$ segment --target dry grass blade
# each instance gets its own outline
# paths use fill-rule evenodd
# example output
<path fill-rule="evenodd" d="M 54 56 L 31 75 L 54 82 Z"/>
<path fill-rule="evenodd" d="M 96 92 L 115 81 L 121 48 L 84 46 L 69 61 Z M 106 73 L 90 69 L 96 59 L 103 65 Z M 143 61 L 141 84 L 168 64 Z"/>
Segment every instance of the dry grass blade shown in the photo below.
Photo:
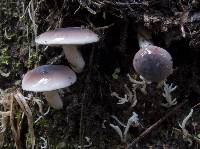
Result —
<path fill-rule="evenodd" d="M 1 126 L 1 131 L 2 135 L 4 135 L 3 132 L 9 127 L 10 127 L 15 143 L 15 145 L 16 149 L 20 149 L 24 148 L 25 145 L 22 144 L 21 136 L 20 136 L 22 128 L 22 122 L 25 116 L 27 117 L 28 125 L 28 134 L 30 139 L 27 139 L 26 138 L 26 142 L 30 141 L 31 142 L 26 144 L 27 149 L 28 148 L 30 148 L 34 149 L 35 145 L 35 138 L 33 124 L 33 119 L 32 112 L 27 102 L 30 101 L 25 99 L 27 98 L 23 96 L 19 90 L 15 88 L 12 88 L 1 92 L 0 97 L 0 104 L 3 105 L 3 106 L 0 111 L 1 119 L 0 118 Z M 42 108 L 43 107 L 40 107 L 40 111 Z"/>
<path fill-rule="evenodd" d="M 25 99 L 25 97 L 17 90 L 15 94 L 14 95 L 14 96 L 16 100 L 20 106 L 20 107 L 27 117 L 28 122 L 29 132 L 31 139 L 32 149 L 34 149 L 35 143 L 35 138 L 33 124 L 33 118 L 31 110 Z"/>
<path fill-rule="evenodd" d="M 14 99 L 13 94 L 11 94 L 10 99 L 10 126 L 13 134 L 16 147 L 16 149 L 21 149 L 22 147 L 21 141 L 20 138 L 20 131 L 18 130 L 17 129 L 15 122 L 15 118 L 13 112 L 14 114 Z"/>
<path fill-rule="evenodd" d="M 7 93 L 6 95 L 4 91 L 0 89 L 0 104 L 4 106 L 1 108 L 0 115 L 1 115 L 0 122 L 1 123 L 0 130 L 1 128 L 0 133 L 0 148 L 2 148 L 4 144 L 4 133 L 6 130 L 8 125 L 11 112 L 10 109 L 10 96 L 7 95 Z"/>
<path fill-rule="evenodd" d="M 3 106 L 3 107 L 0 112 L 1 116 L 2 114 L 1 121 L 1 132 L 3 137 L 4 135 L 4 133 L 8 126 L 10 120 L 10 126 L 14 139 L 16 148 L 18 149 L 22 148 L 21 143 L 20 137 L 20 133 L 19 132 L 21 131 L 18 131 L 16 126 L 18 125 L 16 121 L 15 122 L 15 117 L 13 113 L 15 112 L 14 107 L 14 100 L 13 95 L 12 93 L 8 93 L 10 92 L 9 89 L 5 91 L 1 91 L 1 95 L 0 98 L 1 96 L 0 104 L 4 105 Z"/>

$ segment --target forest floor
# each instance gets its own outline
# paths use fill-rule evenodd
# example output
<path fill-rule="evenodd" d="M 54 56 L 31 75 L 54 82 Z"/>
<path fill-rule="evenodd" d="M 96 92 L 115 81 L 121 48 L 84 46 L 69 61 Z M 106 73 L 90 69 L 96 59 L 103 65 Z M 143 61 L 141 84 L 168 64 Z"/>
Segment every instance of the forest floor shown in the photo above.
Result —
<path fill-rule="evenodd" d="M 31 148 L 35 140 L 35 148 L 66 149 L 86 148 L 97 149 L 120 149 L 131 148 L 146 149 L 150 148 L 163 149 L 181 148 L 179 149 L 191 148 L 196 149 L 200 148 L 200 109 L 199 105 L 200 101 L 200 8 L 200 2 L 196 0 L 122 0 L 115 1 L 103 0 L 1 0 L 0 5 L 0 50 L 0 78 L 1 100 L 9 100 L 9 104 L 2 102 L 1 113 L 2 114 L 1 123 L 2 131 L 0 137 L 0 148 L 6 149 L 13 148 Z M 61 27 L 68 27 L 71 26 L 84 26 L 91 29 L 99 35 L 100 41 L 94 44 L 82 46 L 80 48 L 86 63 L 85 69 L 81 74 L 77 74 L 78 80 L 73 86 L 66 90 L 60 91 L 65 107 L 61 110 L 55 110 L 51 108 L 49 112 L 37 122 L 33 122 L 41 115 L 43 108 L 43 114 L 48 110 L 48 106 L 42 94 L 26 92 L 21 89 L 21 79 L 26 72 L 38 66 L 46 64 L 55 64 L 69 65 L 65 58 L 61 48 L 48 47 L 35 45 L 34 39 L 38 35 L 46 31 Z M 172 97 L 177 99 L 177 104 L 168 108 L 162 106 L 161 103 L 165 101 L 162 88 L 158 89 L 154 83 L 147 85 L 147 94 L 145 95 L 137 89 L 137 103 L 133 108 L 129 102 L 122 104 L 118 104 L 118 99 L 110 95 L 112 92 L 116 92 L 123 98 L 126 92 L 125 84 L 130 88 L 132 85 L 127 76 L 129 74 L 139 81 L 139 76 L 135 72 L 132 63 L 134 55 L 139 49 L 137 37 L 137 26 L 144 26 L 152 32 L 153 40 L 154 44 L 168 50 L 173 59 L 174 71 L 168 78 L 167 83 L 177 85 L 177 89 L 172 93 Z M 118 125 L 122 130 L 125 129 L 116 122 L 116 117 L 125 124 L 132 115 L 133 111 L 138 114 L 139 124 L 130 126 L 126 140 L 122 142 L 119 136 L 110 124 Z M 187 136 L 183 137 L 184 133 L 179 125 L 190 112 L 192 108 L 194 110 L 192 115 L 187 122 L 185 127 L 188 132 Z M 30 100 L 26 100 L 27 104 L 21 105 L 19 100 L 23 101 L 24 97 L 29 97 Z M 32 99 L 36 99 L 43 101 L 42 107 L 38 108 L 37 100 Z"/>

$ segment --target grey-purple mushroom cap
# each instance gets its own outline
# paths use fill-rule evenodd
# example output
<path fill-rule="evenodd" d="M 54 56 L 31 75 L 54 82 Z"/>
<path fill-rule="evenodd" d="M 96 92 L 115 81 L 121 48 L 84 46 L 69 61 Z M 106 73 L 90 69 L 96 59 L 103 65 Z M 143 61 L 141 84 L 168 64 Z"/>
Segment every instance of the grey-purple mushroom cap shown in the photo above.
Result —
<path fill-rule="evenodd" d="M 173 71 L 173 63 L 171 55 L 165 50 L 162 48 L 156 46 L 150 45 L 143 49 L 140 49 L 135 55 L 133 61 L 133 65 L 136 72 L 142 76 L 147 80 L 153 82 L 157 82 L 164 81 Z"/>
<path fill-rule="evenodd" d="M 22 82 L 22 89 L 28 91 L 41 92 L 50 91 L 58 89 L 67 87 L 75 83 L 77 78 L 75 73 L 68 67 L 63 65 L 44 65 L 36 68 L 27 72 L 24 76 Z"/>
<path fill-rule="evenodd" d="M 59 28 L 52 31 L 48 31 L 43 33 L 37 37 L 36 36 L 35 42 L 38 44 L 53 46 L 66 45 L 80 45 L 87 44 L 95 42 L 97 42 L 99 39 L 98 35 L 92 31 L 88 29 L 80 27 L 70 27 L 66 28 Z"/>

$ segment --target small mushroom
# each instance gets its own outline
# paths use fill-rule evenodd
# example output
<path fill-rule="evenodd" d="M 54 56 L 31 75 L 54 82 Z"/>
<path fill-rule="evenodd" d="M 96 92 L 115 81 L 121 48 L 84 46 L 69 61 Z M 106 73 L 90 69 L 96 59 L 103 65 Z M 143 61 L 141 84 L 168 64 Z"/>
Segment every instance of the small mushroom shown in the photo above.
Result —
<path fill-rule="evenodd" d="M 143 29 L 139 27 L 138 32 L 138 38 L 140 49 L 135 55 L 133 60 L 133 64 L 135 71 L 143 77 L 148 81 L 154 82 L 158 82 L 159 83 L 165 80 L 173 71 L 173 63 L 171 55 L 164 49 L 157 46 L 154 46 L 152 42 L 150 41 L 151 37 L 149 33 Z"/>
<path fill-rule="evenodd" d="M 98 35 L 88 29 L 80 27 L 70 27 L 66 28 L 59 28 L 52 31 L 48 31 L 38 36 L 35 40 L 36 43 L 39 44 L 51 46 L 62 46 L 63 50 L 64 50 L 65 56 L 74 71 L 78 73 L 82 72 L 85 65 L 85 62 L 80 52 L 77 48 L 80 45 L 88 44 L 90 43 L 97 42 L 99 39 Z"/>
<path fill-rule="evenodd" d="M 43 92 L 50 106 L 56 109 L 61 109 L 63 108 L 63 104 L 62 100 L 59 95 L 57 91 L 57 89 L 65 88 L 66 87 L 70 86 L 76 82 L 76 75 L 69 67 L 61 65 L 44 65 L 36 68 L 27 72 L 24 76 L 22 82 L 22 89 L 28 91 L 39 92 Z"/>

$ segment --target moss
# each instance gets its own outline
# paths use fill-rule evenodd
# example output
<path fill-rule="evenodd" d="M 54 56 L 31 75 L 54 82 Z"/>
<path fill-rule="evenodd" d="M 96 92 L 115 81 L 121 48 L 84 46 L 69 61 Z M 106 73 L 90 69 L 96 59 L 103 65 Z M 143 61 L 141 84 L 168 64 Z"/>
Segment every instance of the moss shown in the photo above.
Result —
<path fill-rule="evenodd" d="M 18 120 L 22 119 L 21 118 L 22 114 L 21 112 L 16 112 L 15 114 L 15 118 Z"/>
<path fill-rule="evenodd" d="M 0 67 L 6 66 L 9 65 L 11 57 L 12 56 L 9 56 L 8 48 L 4 48 L 0 50 L 1 55 L 0 56 Z"/>
<path fill-rule="evenodd" d="M 13 65 L 12 64 L 13 69 L 15 72 L 19 72 L 19 70 L 22 70 L 23 66 L 23 65 L 20 61 L 15 59 Z"/>
<path fill-rule="evenodd" d="M 48 120 L 47 120 L 43 118 L 38 121 L 38 122 L 41 127 L 43 127 L 48 124 Z"/>
<path fill-rule="evenodd" d="M 41 59 L 41 55 L 37 52 L 32 52 L 28 59 L 28 61 L 26 65 L 26 67 L 30 69 L 30 68 L 34 68 L 39 65 L 38 64 L 38 63 Z"/>

